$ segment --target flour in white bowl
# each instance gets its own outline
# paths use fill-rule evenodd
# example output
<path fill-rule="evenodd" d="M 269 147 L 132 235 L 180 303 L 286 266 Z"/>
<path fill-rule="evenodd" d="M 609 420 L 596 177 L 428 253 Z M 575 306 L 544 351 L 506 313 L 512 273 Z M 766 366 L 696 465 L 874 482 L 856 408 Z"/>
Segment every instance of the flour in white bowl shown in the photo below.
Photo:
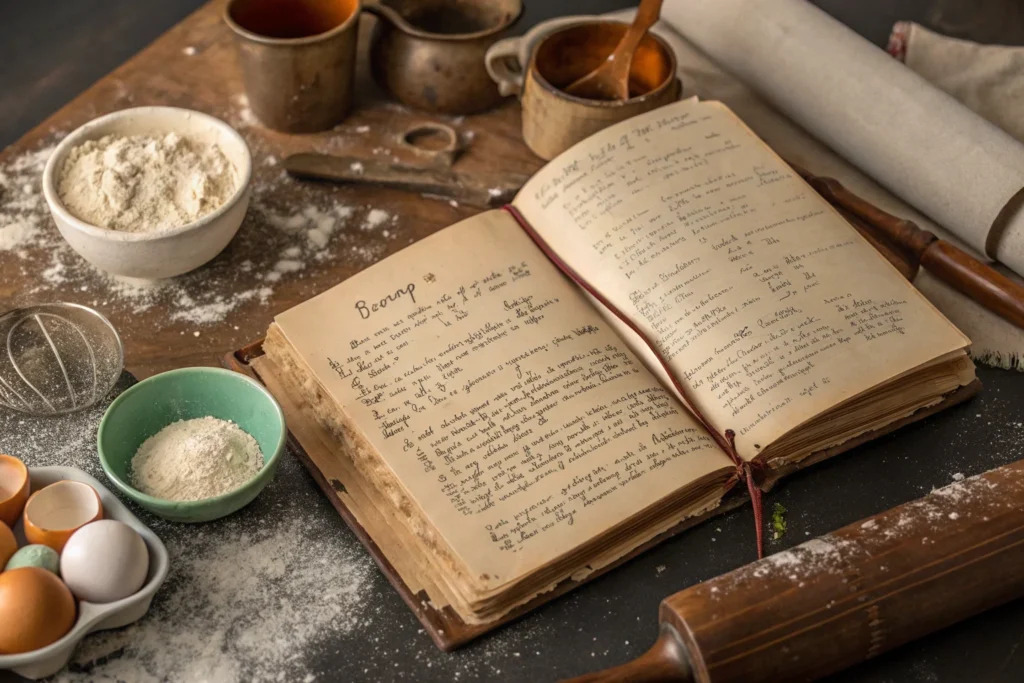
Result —
<path fill-rule="evenodd" d="M 132 483 L 139 491 L 157 498 L 175 501 L 195 501 L 224 494 L 238 488 L 258 473 L 264 464 L 264 458 L 259 445 L 253 437 L 232 422 L 212 417 L 205 417 L 174 422 L 141 444 L 132 461 Z"/>
<path fill-rule="evenodd" d="M 234 194 L 238 183 L 236 170 L 218 146 L 171 133 L 160 136 L 140 135 L 108 135 L 96 140 L 89 140 L 71 150 L 60 171 L 57 190 L 65 207 L 77 218 L 95 226 L 125 232 L 157 232 L 183 226 L 217 210 Z"/>

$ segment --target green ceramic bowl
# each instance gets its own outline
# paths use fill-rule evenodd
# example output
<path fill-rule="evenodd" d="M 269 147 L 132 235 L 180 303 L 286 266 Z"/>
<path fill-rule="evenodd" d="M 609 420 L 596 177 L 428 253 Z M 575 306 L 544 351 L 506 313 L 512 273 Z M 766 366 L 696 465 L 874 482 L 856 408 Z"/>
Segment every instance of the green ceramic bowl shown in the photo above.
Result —
<path fill-rule="evenodd" d="M 240 374 L 224 369 L 199 367 L 174 370 L 148 378 L 123 392 L 108 408 L 98 430 L 98 449 L 101 465 L 110 481 L 127 496 L 156 515 L 175 522 L 205 522 L 231 514 L 251 502 L 272 479 L 284 449 L 287 431 L 283 413 L 273 396 L 258 383 Z M 260 472 L 240 487 L 226 494 L 197 501 L 179 502 L 156 498 L 142 493 L 131 486 L 130 464 L 141 443 L 175 421 L 209 416 L 232 421 L 255 438 L 264 454 L 264 465 Z"/>

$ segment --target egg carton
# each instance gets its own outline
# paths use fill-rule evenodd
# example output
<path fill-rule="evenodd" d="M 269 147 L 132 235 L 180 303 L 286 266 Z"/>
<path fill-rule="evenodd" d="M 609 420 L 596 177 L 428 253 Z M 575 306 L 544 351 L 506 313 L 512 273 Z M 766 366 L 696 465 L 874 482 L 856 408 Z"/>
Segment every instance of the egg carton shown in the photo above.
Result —
<path fill-rule="evenodd" d="M 106 604 L 96 604 L 82 601 L 78 602 L 78 617 L 72 629 L 62 638 L 46 647 L 26 653 L 14 655 L 0 655 L 0 670 L 9 669 L 22 676 L 34 680 L 53 675 L 64 667 L 83 638 L 92 632 L 122 627 L 141 619 L 150 608 L 153 597 L 168 575 L 169 560 L 166 548 L 159 538 L 134 515 L 123 503 L 95 478 L 77 468 L 51 466 L 29 468 L 32 491 L 62 480 L 72 480 L 89 484 L 99 494 L 103 508 L 103 518 L 121 521 L 134 529 L 143 537 L 149 552 L 149 567 L 145 583 L 139 591 L 129 597 Z M 20 545 L 26 542 L 20 520 L 14 531 Z"/>

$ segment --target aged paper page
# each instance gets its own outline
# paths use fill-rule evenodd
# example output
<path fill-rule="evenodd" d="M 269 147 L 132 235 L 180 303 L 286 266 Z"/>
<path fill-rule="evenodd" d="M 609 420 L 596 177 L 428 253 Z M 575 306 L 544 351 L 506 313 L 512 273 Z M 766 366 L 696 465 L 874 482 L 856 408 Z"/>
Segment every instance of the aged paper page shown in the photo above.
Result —
<path fill-rule="evenodd" d="M 968 341 L 922 297 L 822 199 L 721 104 L 688 99 L 603 130 L 552 161 L 525 186 L 514 203 L 541 238 L 571 267 L 639 326 L 691 392 L 698 407 L 718 431 L 734 430 L 740 455 L 749 459 L 784 433 L 841 402 L 921 364 L 966 346 Z"/>
<path fill-rule="evenodd" d="M 506 212 L 488 212 L 431 236 L 276 318 L 277 325 L 351 421 L 360 429 L 455 554 L 482 585 L 493 588 L 523 576 L 691 483 L 709 477 L 724 481 L 733 466 L 713 440 L 640 363 L 571 282 L 553 266 Z"/>

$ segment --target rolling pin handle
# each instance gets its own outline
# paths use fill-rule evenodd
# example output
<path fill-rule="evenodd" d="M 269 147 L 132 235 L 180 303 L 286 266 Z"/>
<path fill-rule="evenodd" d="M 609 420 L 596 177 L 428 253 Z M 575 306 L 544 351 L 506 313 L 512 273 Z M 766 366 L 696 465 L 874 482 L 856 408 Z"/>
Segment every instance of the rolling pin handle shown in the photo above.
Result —
<path fill-rule="evenodd" d="M 652 647 L 638 658 L 620 666 L 566 680 L 562 683 L 694 683 L 685 648 L 672 625 L 662 624 L 660 636 Z"/>

